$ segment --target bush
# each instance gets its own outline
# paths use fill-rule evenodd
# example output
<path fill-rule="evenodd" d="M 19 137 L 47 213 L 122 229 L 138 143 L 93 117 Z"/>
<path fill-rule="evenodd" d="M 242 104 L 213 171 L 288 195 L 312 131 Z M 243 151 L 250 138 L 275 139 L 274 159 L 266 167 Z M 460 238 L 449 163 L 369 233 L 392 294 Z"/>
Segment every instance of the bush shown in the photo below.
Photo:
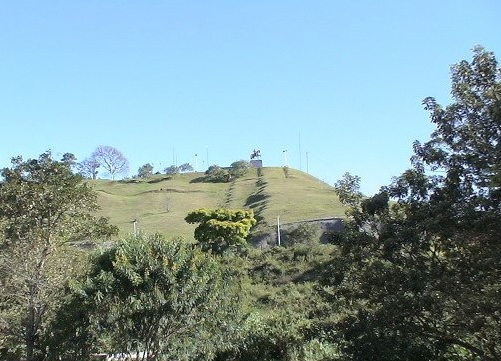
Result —
<path fill-rule="evenodd" d="M 237 178 L 242 177 L 249 168 L 250 167 L 250 163 L 246 161 L 242 160 L 234 162 L 231 165 L 231 175 Z"/>
<path fill-rule="evenodd" d="M 282 231 L 282 245 L 286 246 L 291 246 L 299 244 L 310 244 L 318 243 L 319 239 L 319 227 L 316 225 L 308 223 L 302 223 L 297 226 L 293 226 L 290 228 Z"/>
<path fill-rule="evenodd" d="M 229 179 L 229 172 L 221 167 L 217 165 L 211 165 L 204 174 L 206 175 L 205 180 L 209 182 L 227 182 Z"/>

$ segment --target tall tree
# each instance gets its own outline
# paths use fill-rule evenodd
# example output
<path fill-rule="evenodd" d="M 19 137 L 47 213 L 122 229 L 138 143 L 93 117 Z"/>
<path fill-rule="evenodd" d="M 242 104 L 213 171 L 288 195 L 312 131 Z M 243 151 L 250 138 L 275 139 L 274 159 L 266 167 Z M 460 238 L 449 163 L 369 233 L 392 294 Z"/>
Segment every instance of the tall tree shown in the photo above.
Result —
<path fill-rule="evenodd" d="M 77 169 L 79 174 L 84 177 L 87 178 L 96 179 L 98 172 L 98 168 L 100 167 L 100 163 L 98 161 L 91 158 L 88 158 L 77 164 Z"/>
<path fill-rule="evenodd" d="M 50 358 L 55 360 L 66 359 L 71 360 L 89 357 L 91 352 L 121 353 L 142 360 L 211 360 L 216 351 L 225 349 L 230 345 L 236 331 L 239 312 L 239 303 L 227 274 L 213 257 L 193 248 L 181 240 L 166 241 L 161 236 L 136 236 L 118 242 L 116 247 L 106 250 L 92 259 L 89 271 L 78 285 L 74 286 L 69 298 L 59 313 L 60 317 L 53 325 L 54 336 L 53 343 L 49 344 Z"/>
<path fill-rule="evenodd" d="M 352 207 L 357 207 L 360 203 L 363 197 L 363 195 L 360 190 L 360 177 L 347 172 L 343 174 L 343 178 L 335 183 L 335 190 L 338 195 L 340 202 L 344 205 Z"/>
<path fill-rule="evenodd" d="M 392 185 L 373 197 L 362 201 L 360 207 L 353 212 L 352 232 L 340 243 L 344 253 L 340 264 L 346 268 L 335 294 L 345 301 L 351 311 L 336 325 L 344 336 L 342 342 L 351 359 L 411 360 L 415 359 L 444 360 L 473 360 L 492 361 L 501 359 L 501 315 L 499 309 L 501 302 L 501 241 L 501 184 L 499 180 L 501 165 L 501 71 L 493 54 L 478 46 L 474 51 L 472 62 L 463 61 L 452 67 L 452 93 L 454 102 L 443 109 L 433 98 L 425 98 L 424 104 L 437 128 L 425 144 L 415 143 L 414 167 L 395 179 Z"/>
<path fill-rule="evenodd" d="M 179 166 L 179 171 L 183 173 L 192 172 L 194 171 L 194 169 L 192 165 L 188 163 L 184 163 Z"/>
<path fill-rule="evenodd" d="M 76 156 L 72 153 L 64 153 L 62 158 L 61 161 L 62 162 L 69 165 L 72 169 L 76 164 L 77 159 Z"/>
<path fill-rule="evenodd" d="M 148 164 L 145 164 L 138 169 L 138 177 L 141 178 L 147 178 L 152 176 L 153 174 L 153 167 L 150 163 L 146 163 Z"/>
<path fill-rule="evenodd" d="M 185 217 L 186 222 L 193 224 L 198 223 L 195 233 L 195 238 L 202 247 L 203 250 L 210 251 L 220 255 L 226 251 L 233 248 L 244 247 L 247 245 L 247 239 L 251 229 L 256 223 L 253 210 L 235 210 L 223 208 L 215 209 L 206 209 L 202 208 L 191 212 Z"/>
<path fill-rule="evenodd" d="M 250 166 L 250 162 L 243 160 L 233 162 L 230 166 L 230 171 L 231 175 L 238 178 L 239 177 L 243 176 Z"/>
<path fill-rule="evenodd" d="M 57 303 L 56 292 L 65 276 L 69 275 L 71 267 L 65 263 L 65 247 L 68 242 L 100 236 L 108 236 L 117 232 L 117 228 L 108 225 L 106 219 L 91 216 L 97 209 L 96 196 L 90 187 L 83 183 L 81 176 L 73 174 L 68 163 L 53 160 L 50 152 L 46 152 L 37 159 L 24 160 L 20 157 L 12 158 L 12 167 L 3 169 L 2 174 L 3 179 L 0 183 L 0 223 L 2 239 L 0 241 L 1 255 L 0 280 L 2 287 L 0 294 L 0 333 L 8 342 L 8 347 L 25 345 L 19 348 L 25 359 L 29 361 L 34 360 L 36 355 L 43 352 L 39 347 L 39 342 L 52 308 Z"/>
<path fill-rule="evenodd" d="M 206 170 L 205 175 L 206 175 L 205 179 L 210 182 L 227 182 L 229 179 L 229 172 L 221 167 L 217 165 L 212 165 Z"/>
<path fill-rule="evenodd" d="M 92 154 L 90 158 L 100 164 L 113 179 L 118 175 L 127 175 L 129 168 L 129 163 L 127 159 L 118 149 L 111 146 L 98 146 Z"/>
<path fill-rule="evenodd" d="M 164 169 L 165 174 L 170 175 L 178 174 L 180 171 L 180 167 L 173 165 L 170 166 Z"/>

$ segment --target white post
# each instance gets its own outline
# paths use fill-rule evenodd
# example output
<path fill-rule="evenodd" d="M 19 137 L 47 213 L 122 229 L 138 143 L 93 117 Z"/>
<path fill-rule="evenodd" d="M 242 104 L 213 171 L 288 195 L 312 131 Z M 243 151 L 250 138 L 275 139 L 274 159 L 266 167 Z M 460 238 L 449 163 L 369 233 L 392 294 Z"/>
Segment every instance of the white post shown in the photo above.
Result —
<path fill-rule="evenodd" d="M 287 155 L 287 150 L 283 150 L 284 156 L 284 166 L 288 167 L 286 166 L 288 166 Z"/>
<path fill-rule="evenodd" d="M 278 242 L 278 246 L 282 245 L 281 244 L 280 226 L 280 216 L 277 216 L 277 230 Z"/>

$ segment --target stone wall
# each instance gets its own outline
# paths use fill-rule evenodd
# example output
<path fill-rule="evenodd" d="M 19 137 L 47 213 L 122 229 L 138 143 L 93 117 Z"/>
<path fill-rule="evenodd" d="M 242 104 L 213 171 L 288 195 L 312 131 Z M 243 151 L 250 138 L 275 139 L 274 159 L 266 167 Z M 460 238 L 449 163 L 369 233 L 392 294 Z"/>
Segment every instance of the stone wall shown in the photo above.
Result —
<path fill-rule="evenodd" d="M 287 234 L 303 225 L 311 225 L 318 229 L 317 239 L 321 243 L 328 243 L 332 234 L 335 233 L 342 233 L 344 230 L 344 221 L 340 218 L 324 218 L 320 219 L 316 219 L 280 224 L 281 244 L 287 244 Z M 250 242 L 255 246 L 260 248 L 264 248 L 278 244 L 277 228 L 275 224 L 275 227 L 271 229 L 269 233 L 265 233 L 253 235 Z"/>

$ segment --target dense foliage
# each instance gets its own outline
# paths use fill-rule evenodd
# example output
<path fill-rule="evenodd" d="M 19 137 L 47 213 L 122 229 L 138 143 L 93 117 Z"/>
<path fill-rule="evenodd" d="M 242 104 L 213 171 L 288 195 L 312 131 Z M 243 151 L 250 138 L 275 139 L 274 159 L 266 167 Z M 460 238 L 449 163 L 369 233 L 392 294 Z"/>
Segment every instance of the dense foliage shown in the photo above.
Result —
<path fill-rule="evenodd" d="M 5 354 L 14 354 L 23 355 L 29 361 L 33 359 L 40 353 L 40 339 L 53 308 L 53 298 L 57 296 L 62 281 L 71 274 L 71 262 L 67 257 L 72 251 L 67 249 L 67 242 L 85 239 L 95 239 L 117 233 L 117 228 L 108 225 L 107 220 L 92 215 L 98 208 L 95 194 L 88 185 L 82 182 L 82 177 L 71 172 L 71 162 L 53 160 L 50 152 L 46 152 L 37 159 L 24 160 L 20 157 L 12 158 L 12 167 L 3 169 L 2 174 L 3 180 L 0 184 L 0 226 L 2 238 L 0 240 L 0 284 L 2 288 L 0 295 L 0 344 Z"/>
<path fill-rule="evenodd" d="M 209 182 L 228 182 L 232 180 L 243 176 L 247 171 L 250 167 L 250 163 L 244 160 L 240 160 L 232 163 L 230 167 L 224 168 L 218 165 L 212 165 L 207 169 L 205 173 L 205 177 L 204 181 Z"/>
<path fill-rule="evenodd" d="M 391 360 L 499 360 L 501 356 L 501 312 L 499 306 L 501 302 L 501 192 L 499 178 L 501 151 L 501 72 L 492 53 L 476 47 L 472 63 L 464 61 L 452 67 L 452 93 L 455 102 L 443 109 L 433 98 L 425 99 L 424 104 L 436 126 L 430 141 L 423 144 L 415 143 L 414 168 L 395 178 L 393 183 L 371 198 L 363 200 L 352 213 L 351 230 L 342 241 L 344 274 L 340 283 L 334 282 L 336 289 L 332 296 L 345 301 L 349 313 L 335 326 L 340 333 L 345 353 L 353 360 Z"/>
<path fill-rule="evenodd" d="M 202 253 L 180 240 L 167 241 L 159 236 L 141 237 L 122 240 L 114 247 L 103 252 L 92 259 L 89 271 L 79 282 L 72 284 L 71 292 L 61 308 L 60 317 L 53 323 L 53 336 L 49 346 L 51 359 L 58 360 L 62 358 L 69 360 L 89 358 L 90 354 L 100 351 L 130 355 L 140 355 L 143 360 L 210 360 L 216 352 L 229 347 L 233 338 L 239 315 L 239 302 L 233 291 L 229 276 L 212 256 Z"/>
<path fill-rule="evenodd" d="M 153 174 L 154 167 L 150 163 L 146 163 L 138 169 L 138 171 L 137 176 L 140 178 L 147 178 L 152 176 Z"/>
<path fill-rule="evenodd" d="M 308 249 L 299 244 L 288 247 L 275 247 L 262 250 L 256 249 L 249 249 L 245 257 L 229 254 L 219 260 L 227 265 L 242 282 L 242 294 L 247 312 L 238 340 L 233 347 L 218 356 L 217 360 L 239 360 L 243 361 L 280 360 L 324 361 L 333 360 L 338 353 L 336 345 L 327 339 L 329 332 L 325 327 L 335 315 L 329 302 L 322 297 L 323 289 L 318 283 L 318 278 L 326 269 L 332 257 L 337 255 L 335 247 L 328 244 L 319 244 L 318 241 L 310 240 Z"/>
<path fill-rule="evenodd" d="M 217 165 L 211 165 L 205 172 L 205 181 L 210 182 L 226 182 L 230 180 L 231 178 L 230 173 L 225 169 Z"/>
<path fill-rule="evenodd" d="M 248 244 L 248 237 L 251 229 L 256 223 L 253 210 L 234 210 L 222 208 L 214 209 L 208 209 L 202 208 L 191 212 L 185 218 L 186 222 L 198 225 L 195 231 L 195 238 L 201 246 L 203 250 L 212 252 L 220 255 L 229 250 L 246 247 Z"/>

